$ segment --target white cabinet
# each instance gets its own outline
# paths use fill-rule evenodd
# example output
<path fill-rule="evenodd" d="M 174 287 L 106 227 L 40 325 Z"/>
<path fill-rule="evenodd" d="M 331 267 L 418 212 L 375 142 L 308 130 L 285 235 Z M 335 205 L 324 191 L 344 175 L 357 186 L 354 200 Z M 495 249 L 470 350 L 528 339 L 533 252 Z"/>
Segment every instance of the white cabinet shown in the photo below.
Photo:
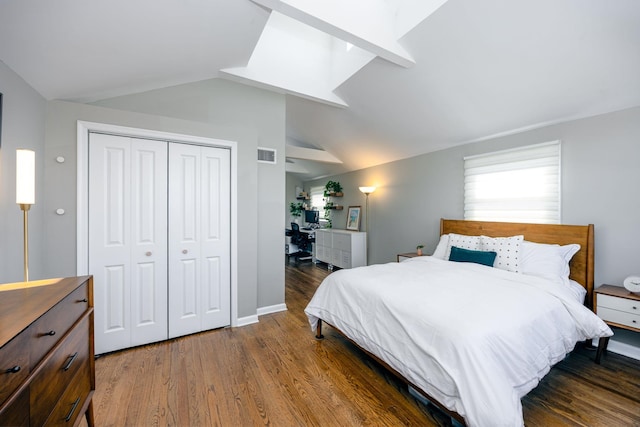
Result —
<path fill-rule="evenodd" d="M 316 260 L 327 263 L 329 267 L 336 266 L 342 268 L 351 268 L 367 265 L 366 244 L 366 232 L 332 229 L 317 229 L 315 235 L 316 243 L 315 241 Z"/>

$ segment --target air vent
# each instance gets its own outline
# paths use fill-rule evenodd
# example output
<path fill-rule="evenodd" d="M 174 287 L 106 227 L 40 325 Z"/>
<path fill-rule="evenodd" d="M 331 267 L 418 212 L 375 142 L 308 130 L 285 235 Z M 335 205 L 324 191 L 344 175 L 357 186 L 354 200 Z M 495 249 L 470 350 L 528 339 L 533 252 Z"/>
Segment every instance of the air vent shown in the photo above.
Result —
<path fill-rule="evenodd" d="M 258 162 L 265 163 L 276 164 L 276 150 L 267 148 L 258 147 Z"/>

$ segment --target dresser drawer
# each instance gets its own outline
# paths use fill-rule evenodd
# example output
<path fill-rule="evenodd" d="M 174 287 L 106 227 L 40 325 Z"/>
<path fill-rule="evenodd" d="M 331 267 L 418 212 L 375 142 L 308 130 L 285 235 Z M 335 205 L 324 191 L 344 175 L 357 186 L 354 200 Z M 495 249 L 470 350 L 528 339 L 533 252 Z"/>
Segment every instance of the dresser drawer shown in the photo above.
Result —
<path fill-rule="evenodd" d="M 640 314 L 636 315 L 628 312 L 616 310 L 604 307 L 598 306 L 597 313 L 599 317 L 606 321 L 612 322 L 631 327 L 640 329 Z"/>
<path fill-rule="evenodd" d="M 88 302 L 89 296 L 87 283 L 84 283 L 60 302 L 34 322 L 30 328 L 30 341 L 31 351 L 30 362 L 32 370 L 37 365 L 45 354 L 51 349 L 81 316 L 90 307 Z"/>
<path fill-rule="evenodd" d="M 640 315 L 640 301 L 612 296 L 608 295 L 597 294 L 597 309 L 599 313 L 601 307 L 622 311 L 629 313 Z"/>
<path fill-rule="evenodd" d="M 28 328 L 24 332 L 15 337 L 0 349 L 0 406 L 27 377 L 30 371 L 29 360 L 29 352 L 28 343 L 29 341 Z"/>
<path fill-rule="evenodd" d="M 351 251 L 351 235 L 339 233 L 335 233 L 333 236 L 333 242 L 332 247 L 338 249 L 345 251 Z"/>
<path fill-rule="evenodd" d="M 77 373 L 82 370 L 87 371 L 89 364 L 89 346 L 87 339 L 89 332 L 89 316 L 85 316 L 72 330 L 62 344 L 52 354 L 31 382 L 31 406 L 32 414 L 31 421 L 33 425 L 42 425 L 48 417 L 49 410 L 53 407 Z"/>
<path fill-rule="evenodd" d="M 29 410 L 29 388 L 27 387 L 13 400 L 11 404 L 4 407 L 0 406 L 0 426 L 14 426 L 25 427 L 30 425 Z"/>
<path fill-rule="evenodd" d="M 89 364 L 85 364 L 73 379 L 71 383 L 61 398 L 58 402 L 44 425 L 49 426 L 74 426 L 77 418 L 82 414 L 84 404 L 91 393 L 90 372 Z"/>

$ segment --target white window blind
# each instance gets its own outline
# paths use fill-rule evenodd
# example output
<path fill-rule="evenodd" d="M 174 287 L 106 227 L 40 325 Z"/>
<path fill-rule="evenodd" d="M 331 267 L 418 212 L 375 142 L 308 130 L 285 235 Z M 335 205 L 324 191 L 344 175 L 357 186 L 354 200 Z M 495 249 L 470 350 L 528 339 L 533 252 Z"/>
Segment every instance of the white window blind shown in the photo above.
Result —
<path fill-rule="evenodd" d="M 464 218 L 471 220 L 540 223 L 560 223 L 561 218 L 560 141 L 555 141 L 515 149 L 496 152 L 464 158 Z"/>
<path fill-rule="evenodd" d="M 319 211 L 319 217 L 324 220 L 324 213 L 325 215 L 324 207 L 325 203 L 324 202 L 324 186 L 319 186 L 315 187 L 310 187 L 310 199 L 311 207 Z"/>

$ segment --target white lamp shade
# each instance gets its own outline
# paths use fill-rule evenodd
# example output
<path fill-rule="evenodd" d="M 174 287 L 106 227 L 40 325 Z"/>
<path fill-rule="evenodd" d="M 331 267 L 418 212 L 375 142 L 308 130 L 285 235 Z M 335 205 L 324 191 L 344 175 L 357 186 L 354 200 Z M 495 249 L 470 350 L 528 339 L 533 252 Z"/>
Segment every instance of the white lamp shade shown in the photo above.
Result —
<path fill-rule="evenodd" d="M 374 192 L 376 188 L 375 186 L 362 186 L 358 188 L 362 193 L 367 194 L 367 195 Z"/>
<path fill-rule="evenodd" d="M 33 150 L 23 149 L 17 149 L 16 154 L 16 204 L 27 204 L 31 205 L 35 203 L 35 153 Z"/>

